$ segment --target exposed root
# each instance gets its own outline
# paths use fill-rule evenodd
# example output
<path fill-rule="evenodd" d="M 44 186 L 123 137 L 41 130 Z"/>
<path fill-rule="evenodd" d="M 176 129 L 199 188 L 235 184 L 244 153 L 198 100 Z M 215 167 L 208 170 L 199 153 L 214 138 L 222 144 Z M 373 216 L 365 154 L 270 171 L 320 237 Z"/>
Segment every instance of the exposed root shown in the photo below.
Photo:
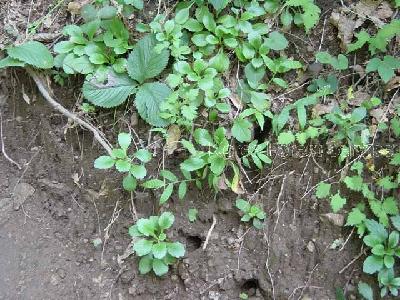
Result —
<path fill-rule="evenodd" d="M 92 125 L 81 119 L 77 116 L 65 108 L 54 99 L 50 94 L 39 74 L 34 70 L 30 68 L 26 68 L 27 72 L 31 76 L 39 90 L 42 95 L 51 106 L 55 109 L 60 112 L 64 115 L 92 132 L 95 138 L 107 152 L 110 156 L 112 151 L 111 144 L 103 137 L 104 135 L 99 130 Z"/>
<path fill-rule="evenodd" d="M 215 226 L 217 222 L 217 220 L 215 214 L 213 214 L 213 221 L 211 226 L 207 234 L 205 242 L 202 248 L 204 250 L 205 250 L 208 244 L 210 237 Z"/>
<path fill-rule="evenodd" d="M 15 165 L 21 170 L 22 168 L 19 164 L 9 157 L 5 150 L 5 148 L 3 136 L 2 118 L 2 114 L 0 111 L 0 137 L 1 147 L 1 151 L 6 159 L 10 162 Z"/>

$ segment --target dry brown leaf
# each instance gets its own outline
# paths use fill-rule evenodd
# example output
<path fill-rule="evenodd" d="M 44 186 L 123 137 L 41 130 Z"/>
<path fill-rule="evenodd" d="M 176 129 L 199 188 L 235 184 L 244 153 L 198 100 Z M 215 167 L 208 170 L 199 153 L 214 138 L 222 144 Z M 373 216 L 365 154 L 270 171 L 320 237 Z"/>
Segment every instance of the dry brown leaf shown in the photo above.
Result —
<path fill-rule="evenodd" d="M 173 124 L 168 128 L 167 135 L 166 143 L 165 147 L 168 155 L 171 155 L 177 149 L 178 143 L 180 139 L 181 135 L 181 131 L 178 125 Z"/>
<path fill-rule="evenodd" d="M 392 78 L 387 84 L 385 88 L 386 91 L 390 91 L 394 89 L 396 89 L 400 87 L 400 76 L 396 76 Z"/>
<path fill-rule="evenodd" d="M 316 104 L 313 109 L 313 116 L 319 116 L 330 113 L 332 110 L 335 104 L 331 103 L 326 105 L 322 104 Z"/>

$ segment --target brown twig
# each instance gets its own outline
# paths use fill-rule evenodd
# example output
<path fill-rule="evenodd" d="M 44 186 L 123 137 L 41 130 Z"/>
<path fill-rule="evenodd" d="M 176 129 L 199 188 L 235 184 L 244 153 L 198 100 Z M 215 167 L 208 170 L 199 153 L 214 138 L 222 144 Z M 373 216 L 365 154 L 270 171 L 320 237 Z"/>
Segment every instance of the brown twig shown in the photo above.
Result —
<path fill-rule="evenodd" d="M 102 133 L 96 128 L 92 125 L 81 119 L 77 116 L 65 108 L 54 99 L 50 94 L 48 90 L 45 86 L 39 74 L 34 70 L 30 68 L 26 68 L 27 72 L 31 76 L 40 92 L 47 102 L 55 109 L 60 112 L 64 115 L 92 132 L 95 138 L 107 152 L 110 156 L 112 151 L 111 144 L 104 138 Z"/>

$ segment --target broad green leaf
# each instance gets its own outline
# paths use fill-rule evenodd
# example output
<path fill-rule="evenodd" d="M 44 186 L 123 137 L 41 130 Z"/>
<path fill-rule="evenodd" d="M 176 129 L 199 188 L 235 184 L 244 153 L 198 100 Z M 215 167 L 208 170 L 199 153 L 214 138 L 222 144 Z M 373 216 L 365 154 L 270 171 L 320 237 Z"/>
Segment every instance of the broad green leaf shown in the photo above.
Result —
<path fill-rule="evenodd" d="M 363 180 L 361 176 L 346 176 L 344 180 L 344 182 L 349 189 L 355 191 L 361 191 L 362 189 Z"/>
<path fill-rule="evenodd" d="M 127 150 L 131 143 L 132 139 L 131 135 L 128 133 L 119 133 L 118 138 L 118 142 L 119 144 L 122 149 Z"/>
<path fill-rule="evenodd" d="M 116 169 L 120 172 L 126 172 L 130 171 L 131 167 L 131 163 L 129 161 L 125 160 L 118 159 L 115 163 L 115 165 Z"/>
<path fill-rule="evenodd" d="M 178 189 L 178 197 L 180 200 L 184 199 L 185 196 L 187 191 L 187 183 L 184 181 L 180 183 Z"/>
<path fill-rule="evenodd" d="M 94 163 L 94 167 L 98 169 L 106 169 L 110 168 L 114 166 L 115 161 L 112 157 L 108 156 L 101 156 L 95 160 Z"/>
<path fill-rule="evenodd" d="M 154 48 L 156 46 L 157 42 L 153 35 L 148 35 L 138 41 L 138 42 L 133 49 L 128 58 L 127 63 L 127 70 L 130 77 L 140 83 L 142 83 L 147 79 L 153 78 L 160 74 L 167 64 L 169 59 L 169 51 L 166 49 L 162 50 L 161 53 L 157 53 Z"/>
<path fill-rule="evenodd" d="M 167 185 L 160 197 L 159 203 L 162 204 L 164 204 L 171 196 L 173 191 L 173 187 L 174 187 L 172 183 Z"/>
<path fill-rule="evenodd" d="M 374 235 L 377 237 L 382 241 L 386 240 L 388 236 L 388 233 L 384 226 L 376 221 L 374 220 L 368 219 L 364 222 L 370 233 Z"/>
<path fill-rule="evenodd" d="M 252 123 L 248 120 L 244 118 L 240 117 L 239 117 L 234 120 L 234 122 L 231 131 L 233 137 L 241 143 L 248 142 L 251 140 L 252 128 Z"/>
<path fill-rule="evenodd" d="M 201 145 L 207 147 L 214 146 L 214 144 L 213 139 L 208 131 L 208 130 L 201 128 L 197 128 L 194 132 L 193 136 L 196 142 Z"/>
<path fill-rule="evenodd" d="M 347 202 L 346 198 L 341 197 L 339 193 L 336 193 L 335 195 L 331 197 L 331 204 L 332 210 L 335 214 L 336 213 L 343 208 L 343 207 L 346 203 Z"/>
<path fill-rule="evenodd" d="M 281 145 L 288 145 L 294 142 L 295 140 L 295 135 L 291 132 L 293 131 L 287 131 L 285 132 L 281 132 L 278 136 L 278 144 Z"/>
<path fill-rule="evenodd" d="M 137 152 L 136 150 L 135 157 L 138 159 L 142 162 L 145 163 L 149 162 L 152 158 L 152 154 L 146 149 L 139 149 Z"/>
<path fill-rule="evenodd" d="M 245 199 L 237 199 L 235 204 L 238 209 L 244 212 L 248 212 L 249 211 L 251 206 L 249 202 L 244 200 Z"/>
<path fill-rule="evenodd" d="M 169 254 L 174 257 L 178 258 L 183 257 L 185 253 L 185 249 L 184 245 L 179 242 L 175 242 L 173 243 L 168 243 L 167 248 Z"/>
<path fill-rule="evenodd" d="M 357 41 L 348 45 L 347 48 L 347 53 L 352 52 L 361 48 L 369 41 L 370 37 L 370 35 L 364 30 L 354 34 L 357 39 Z"/>
<path fill-rule="evenodd" d="M 373 300 L 373 291 L 370 285 L 361 281 L 358 284 L 358 291 L 363 298 L 367 300 Z"/>
<path fill-rule="evenodd" d="M 140 219 L 136 223 L 138 231 L 142 233 L 142 234 L 146 236 L 150 236 L 154 235 L 155 229 L 155 225 L 153 221 L 149 219 L 142 219 L 144 218 Z"/>
<path fill-rule="evenodd" d="M 54 61 L 53 57 L 47 47 L 41 43 L 36 41 L 30 41 L 23 44 L 9 48 L 7 50 L 7 54 L 12 58 L 33 66 L 40 69 L 49 69 L 53 67 Z"/>
<path fill-rule="evenodd" d="M 373 274 L 379 271 L 383 268 L 383 258 L 378 256 L 372 255 L 371 255 L 367 257 L 363 264 L 363 272 L 369 274 Z"/>
<path fill-rule="evenodd" d="M 167 265 L 161 260 L 157 259 L 153 259 L 153 263 L 152 267 L 154 272 L 157 276 L 161 276 L 166 274 L 168 271 L 168 265 Z"/>
<path fill-rule="evenodd" d="M 130 173 L 137 179 L 143 179 L 147 175 L 147 171 L 145 167 L 142 165 L 131 164 Z"/>
<path fill-rule="evenodd" d="M 230 62 L 228 56 L 222 51 L 219 52 L 219 53 L 210 59 L 209 64 L 210 67 L 215 69 L 219 72 L 222 73 L 228 70 L 230 65 Z"/>
<path fill-rule="evenodd" d="M 180 164 L 181 169 L 186 171 L 190 172 L 203 168 L 205 165 L 206 164 L 204 160 L 198 157 L 190 157 Z"/>
<path fill-rule="evenodd" d="M 325 183 L 326 182 L 322 182 L 318 184 L 316 191 L 316 197 L 320 199 L 328 197 L 330 194 L 331 184 Z"/>
<path fill-rule="evenodd" d="M 186 23 L 189 18 L 189 14 L 190 6 L 186 8 L 184 8 L 182 9 L 177 12 L 174 19 L 176 23 L 181 25 Z"/>
<path fill-rule="evenodd" d="M 215 10 L 219 12 L 220 11 L 226 7 L 229 2 L 229 0 L 208 0 L 209 3 L 213 6 Z"/>
<path fill-rule="evenodd" d="M 354 226 L 364 223 L 362 222 L 366 219 L 366 215 L 362 212 L 361 212 L 359 208 L 353 208 L 351 212 L 348 214 L 347 219 L 346 226 Z"/>
<path fill-rule="evenodd" d="M 165 185 L 164 181 L 157 179 L 150 179 L 142 184 L 143 186 L 144 187 L 150 189 L 157 189 L 163 187 Z"/>
<path fill-rule="evenodd" d="M 398 152 L 394 154 L 390 162 L 390 164 L 396 166 L 400 166 L 400 152 Z"/>
<path fill-rule="evenodd" d="M 137 184 L 137 180 L 130 174 L 128 174 L 128 175 L 124 177 L 123 182 L 123 188 L 128 191 L 134 191 L 136 188 Z"/>
<path fill-rule="evenodd" d="M 143 256 L 148 254 L 152 251 L 153 243 L 152 241 L 144 239 L 140 239 L 140 240 L 134 243 L 133 249 L 136 253 L 139 256 Z"/>
<path fill-rule="evenodd" d="M 160 243 L 153 244 L 152 249 L 153 256 L 158 259 L 160 259 L 164 258 L 167 253 L 167 244 L 164 242 L 158 242 Z"/>
<path fill-rule="evenodd" d="M 151 271 L 152 267 L 152 262 L 153 260 L 151 256 L 144 256 L 143 258 L 142 256 L 139 262 L 139 270 L 140 274 L 146 274 Z"/>
<path fill-rule="evenodd" d="M 160 171 L 160 176 L 161 176 L 165 179 L 171 182 L 177 182 L 178 180 L 177 176 L 170 171 L 165 169 Z"/>
<path fill-rule="evenodd" d="M 226 164 L 226 158 L 218 155 L 211 155 L 208 160 L 208 161 L 210 165 L 210 169 L 212 172 L 213 173 L 218 176 L 224 171 Z"/>
<path fill-rule="evenodd" d="M 268 38 L 265 39 L 265 45 L 269 48 L 273 50 L 277 50 L 277 51 L 285 49 L 288 45 L 288 41 L 283 34 L 280 33 L 276 31 L 274 31 L 269 34 Z"/>
<path fill-rule="evenodd" d="M 170 212 L 165 212 L 161 214 L 158 220 L 158 224 L 161 230 L 168 229 L 171 227 L 174 222 L 175 218 L 173 214 Z"/>
<path fill-rule="evenodd" d="M 117 106 L 123 103 L 135 90 L 135 82 L 131 80 L 127 75 L 117 74 L 109 70 L 107 77 L 107 81 L 104 83 L 99 81 L 94 77 L 90 80 L 85 81 L 82 89 L 84 97 L 88 100 L 95 105 L 108 108 Z"/>
<path fill-rule="evenodd" d="M 11 58 L 9 56 L 5 58 L 0 60 L 0 69 L 10 67 L 24 67 L 25 65 L 25 63 L 19 60 Z"/>
<path fill-rule="evenodd" d="M 168 86 L 163 83 L 154 82 L 156 83 L 146 83 L 140 86 L 136 95 L 135 99 L 136 107 L 140 116 L 148 123 L 153 126 L 160 127 L 166 127 L 170 122 L 160 117 L 160 107 L 167 99 L 172 92 Z"/>
<path fill-rule="evenodd" d="M 391 217 L 391 220 L 393 225 L 396 229 L 400 231 L 400 215 L 395 216 Z"/>

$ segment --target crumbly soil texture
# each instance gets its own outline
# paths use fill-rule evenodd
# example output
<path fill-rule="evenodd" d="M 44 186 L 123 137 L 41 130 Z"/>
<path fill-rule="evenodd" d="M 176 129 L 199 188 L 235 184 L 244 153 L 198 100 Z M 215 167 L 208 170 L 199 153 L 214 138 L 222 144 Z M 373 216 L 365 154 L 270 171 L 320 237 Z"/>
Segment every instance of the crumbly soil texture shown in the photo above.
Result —
<path fill-rule="evenodd" d="M 239 299 L 240 293 L 245 293 L 252 299 L 335 299 L 336 287 L 344 288 L 349 299 L 356 299 L 356 285 L 362 270 L 362 259 L 351 261 L 359 255 L 361 245 L 355 236 L 344 226 L 341 215 L 326 215 L 330 211 L 328 203 L 316 199 L 308 190 L 324 178 L 324 170 L 335 164 L 336 158 L 316 152 L 313 158 L 294 149 L 284 149 L 275 155 L 273 165 L 257 175 L 256 171 L 251 174 L 252 186 L 259 190 L 256 201 L 261 203 L 268 216 L 264 230 L 258 230 L 243 223 L 234 205 L 236 196 L 232 193 L 215 193 L 205 190 L 191 189 L 183 202 L 173 197 L 167 207 L 177 218 L 169 237 L 186 244 L 186 256 L 173 266 L 168 276 L 139 275 L 135 255 L 129 255 L 132 244 L 127 230 L 134 221 L 130 201 L 134 201 L 139 218 L 159 213 L 158 194 L 139 190 L 131 196 L 122 190 L 120 175 L 93 169 L 93 160 L 104 153 L 90 133 L 73 124 L 50 107 L 39 94 L 34 84 L 23 70 L 9 69 L 1 73 L 0 105 L 2 130 L 1 143 L 4 150 L 17 166 L 0 154 L 0 299 L 221 299 Z M 0 0 L 2 23 L 7 24 L 1 34 L 3 46 L 25 32 L 27 23 L 47 14 L 50 1 Z M 115 111 L 100 111 L 93 120 L 110 140 L 115 140 L 115 132 L 125 129 L 125 123 L 135 123 L 135 131 L 143 141 L 148 142 L 149 129 L 143 122 L 132 120 L 132 110 L 119 109 Z M 338 47 L 334 29 L 328 22 L 324 25 L 324 18 L 337 4 L 332 1 L 317 1 L 323 12 L 320 24 L 307 39 L 301 51 L 307 55 L 307 43 L 318 49 L 324 29 L 324 47 Z M 80 80 L 69 80 L 63 88 L 53 84 L 53 91 L 59 101 L 70 110 L 76 110 L 80 95 Z M 63 25 L 72 21 L 66 11 L 60 9 L 45 22 L 42 31 L 51 34 L 58 32 Z M 161 145 L 153 134 L 155 160 L 149 172 L 155 174 L 162 159 Z M 172 156 L 164 161 L 169 169 L 178 169 L 180 158 Z M 157 5 L 147 0 L 145 12 L 150 20 L 156 12 Z M 197 208 L 198 217 L 195 223 L 188 222 L 188 208 Z M 342 249 L 331 249 L 332 242 L 339 239 L 346 241 Z M 209 239 L 204 250 L 204 243 L 209 233 Z"/>

